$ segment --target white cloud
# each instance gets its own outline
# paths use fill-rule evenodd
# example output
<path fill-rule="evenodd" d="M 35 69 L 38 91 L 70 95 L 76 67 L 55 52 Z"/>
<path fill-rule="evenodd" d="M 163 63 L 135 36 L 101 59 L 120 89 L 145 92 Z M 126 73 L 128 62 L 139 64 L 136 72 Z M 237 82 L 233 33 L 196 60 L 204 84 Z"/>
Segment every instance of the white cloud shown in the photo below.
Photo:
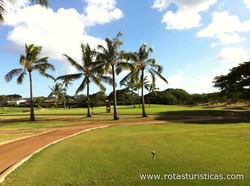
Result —
<path fill-rule="evenodd" d="M 213 86 L 213 81 L 214 77 L 221 74 L 218 70 L 215 70 L 210 73 L 202 75 L 196 74 L 198 75 L 194 74 L 190 75 L 191 74 L 186 74 L 181 70 L 177 70 L 179 71 L 175 74 L 168 77 L 167 76 L 168 83 L 169 81 L 168 87 L 171 88 L 180 88 L 185 90 L 189 93 L 206 93 L 218 91 Z"/>
<path fill-rule="evenodd" d="M 99 44 L 105 44 L 105 41 L 99 38 L 92 37 L 86 33 L 87 28 L 94 25 L 107 23 L 120 18 L 123 12 L 115 7 L 115 0 L 97 1 L 91 0 L 87 1 L 86 14 L 82 14 L 73 9 L 66 9 L 62 8 L 56 11 L 55 11 L 50 8 L 46 9 L 38 5 L 31 6 L 27 6 L 27 4 L 18 4 L 18 6 L 11 9 L 8 12 L 5 16 L 5 25 L 13 27 L 13 30 L 9 31 L 8 38 L 15 45 L 12 47 L 22 47 L 23 49 L 25 43 L 29 44 L 33 43 L 37 45 L 43 46 L 43 54 L 59 61 L 64 60 L 62 54 L 66 53 L 77 60 L 81 59 L 80 53 L 81 55 L 80 43 L 89 43 L 93 48 Z M 87 10 L 91 7 L 97 7 L 99 12 L 105 12 L 105 16 L 101 17 L 96 16 L 94 18 L 89 15 Z M 64 67 L 69 72 L 73 71 L 72 67 L 69 65 Z"/>
<path fill-rule="evenodd" d="M 96 24 L 103 24 L 108 23 L 114 20 L 117 20 L 123 17 L 123 14 L 121 10 L 117 8 L 116 7 L 116 1 L 114 0 L 85 0 L 86 4 L 87 2 L 87 6 L 85 9 L 85 14 L 83 17 L 86 22 L 89 25 L 87 26 L 92 26 Z"/>
<path fill-rule="evenodd" d="M 243 3 L 247 6 L 245 7 L 250 8 L 250 0 L 243 0 Z"/>
<path fill-rule="evenodd" d="M 153 5 L 152 8 L 159 9 L 157 10 L 161 11 L 169 6 L 171 2 L 171 0 L 155 0 Z"/>
<path fill-rule="evenodd" d="M 230 68 L 235 66 L 238 65 L 238 64 L 248 60 L 248 51 L 241 47 L 226 47 L 222 49 L 217 57 L 217 59 L 223 62 Z"/>
<path fill-rule="evenodd" d="M 205 37 L 216 38 L 220 41 L 220 45 L 224 45 L 229 44 L 238 43 L 245 40 L 245 39 L 240 37 L 239 33 L 243 32 L 247 32 L 250 31 L 250 20 L 244 21 L 241 22 L 238 17 L 234 15 L 229 15 L 228 11 L 225 11 L 221 12 L 217 12 L 213 13 L 213 19 L 212 23 L 205 28 L 198 32 L 197 35 L 199 37 Z"/>
<path fill-rule="evenodd" d="M 211 48 L 214 48 L 218 46 L 220 44 L 216 42 L 212 42 L 211 44 Z"/>
<path fill-rule="evenodd" d="M 222 34 L 218 36 L 218 38 L 220 42 L 221 45 L 225 45 L 230 44 L 237 43 L 241 42 L 245 40 L 245 38 L 241 38 L 239 35 L 239 34 L 236 33 L 232 34 L 228 34 L 224 33 L 226 34 Z"/>
<path fill-rule="evenodd" d="M 168 8 L 171 3 L 172 3 L 178 6 L 178 10 L 175 12 L 171 11 L 167 11 L 164 15 L 162 21 L 162 22 L 166 24 L 166 29 L 178 29 L 176 30 L 188 29 L 198 27 L 201 25 L 201 18 L 200 13 L 209 9 L 212 5 L 216 3 L 216 0 L 206 0 L 202 1 L 198 0 L 188 0 L 190 1 L 182 0 L 155 0 L 155 1 L 152 7 L 161 11 L 166 8 Z"/>

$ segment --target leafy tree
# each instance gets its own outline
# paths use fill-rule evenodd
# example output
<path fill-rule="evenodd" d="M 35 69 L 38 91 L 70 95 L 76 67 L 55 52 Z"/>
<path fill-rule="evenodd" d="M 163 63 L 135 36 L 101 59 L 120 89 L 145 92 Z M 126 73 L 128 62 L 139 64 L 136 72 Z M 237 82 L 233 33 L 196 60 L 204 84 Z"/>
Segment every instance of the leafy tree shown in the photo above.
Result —
<path fill-rule="evenodd" d="M 170 92 L 173 96 L 175 96 L 177 100 L 177 104 L 187 104 L 189 102 L 190 98 L 190 94 L 185 91 L 186 90 L 180 89 L 168 89 L 164 91 Z"/>
<path fill-rule="evenodd" d="M 28 72 L 29 77 L 30 89 L 30 121 L 35 121 L 34 108 L 33 94 L 32 85 L 32 72 L 36 70 L 43 76 L 52 78 L 53 77 L 46 73 L 46 70 L 50 69 L 51 70 L 55 70 L 54 66 L 52 64 L 48 63 L 48 57 L 39 58 L 37 57 L 41 54 L 42 48 L 41 46 L 37 46 L 33 44 L 29 45 L 25 44 L 25 55 L 21 55 L 20 60 L 20 65 L 22 65 L 22 68 L 19 68 L 11 70 L 10 72 L 5 75 L 5 78 L 6 82 L 10 82 L 13 78 L 14 76 L 18 76 L 17 80 L 17 84 L 22 84 L 25 76 Z"/>
<path fill-rule="evenodd" d="M 214 87 L 219 88 L 221 91 L 221 93 L 225 94 L 232 98 L 233 97 L 237 97 L 245 99 L 250 98 L 250 60 L 249 62 L 245 62 L 236 67 L 232 68 L 228 74 L 226 75 L 216 76 L 214 79 L 213 84 L 214 82 Z"/>
<path fill-rule="evenodd" d="M 64 95 L 65 89 L 64 89 L 62 84 L 60 83 L 56 83 L 53 87 L 49 87 L 51 90 L 51 92 L 48 97 L 53 97 L 54 95 L 55 101 L 55 106 L 57 110 L 58 107 L 58 102 L 61 102 L 59 101 L 64 100 Z"/>
<path fill-rule="evenodd" d="M 156 92 L 152 92 L 146 95 L 145 96 L 146 100 L 149 96 L 150 97 L 151 103 L 158 104 L 174 105 L 178 103 L 177 99 L 174 95 L 169 92 L 165 91 L 154 91 Z"/>
<path fill-rule="evenodd" d="M 38 107 L 43 107 L 44 106 L 44 102 L 46 99 L 46 97 L 42 96 L 38 96 L 40 97 L 36 97 L 35 104 L 37 104 Z"/>
<path fill-rule="evenodd" d="M 78 79 L 83 77 L 83 79 L 80 85 L 76 91 L 76 95 L 77 94 L 81 91 L 83 91 L 86 87 L 87 89 L 87 117 L 91 117 L 93 115 L 90 111 L 90 82 L 92 82 L 99 86 L 101 90 L 105 90 L 105 88 L 102 84 L 102 81 L 108 82 L 111 83 L 111 82 L 110 78 L 106 76 L 100 75 L 102 72 L 102 65 L 101 67 L 102 62 L 100 62 L 96 61 L 96 54 L 97 54 L 95 50 L 91 50 L 89 44 L 83 45 L 85 44 L 81 44 L 82 59 L 81 64 L 82 62 L 82 65 L 69 56 L 65 54 L 64 55 L 69 63 L 76 68 L 79 72 L 80 73 L 66 75 L 58 77 L 57 79 L 66 79 L 73 80 Z"/>
<path fill-rule="evenodd" d="M 4 19 L 3 14 L 4 14 L 6 10 L 5 9 L 5 3 L 7 0 L 0 0 L 0 23 L 4 21 Z M 48 0 L 30 0 L 31 3 L 36 3 L 46 7 L 48 7 Z M 15 2 L 15 0 L 8 0 L 10 2 L 14 4 Z"/>
<path fill-rule="evenodd" d="M 98 49 L 101 51 L 98 56 L 98 60 L 100 60 L 104 62 L 103 67 L 104 68 L 103 72 L 104 74 L 109 73 L 110 73 L 112 77 L 113 97 L 114 116 L 114 120 L 118 120 L 119 118 L 117 110 L 117 105 L 116 86 L 116 74 L 118 74 L 124 69 L 131 67 L 127 62 L 123 61 L 127 59 L 126 58 L 125 52 L 119 51 L 120 46 L 122 45 L 122 41 L 120 39 L 123 33 L 119 32 L 116 37 L 112 39 L 106 38 L 106 46 L 98 45 Z"/>
<path fill-rule="evenodd" d="M 116 91 L 117 99 L 117 103 L 120 105 L 132 105 L 134 103 L 134 99 L 132 98 L 137 97 L 139 96 L 135 93 L 131 91 L 126 88 L 125 89 L 117 90 Z M 113 96 L 113 92 L 112 92 L 108 95 L 107 99 L 109 100 L 112 100 Z"/>
<path fill-rule="evenodd" d="M 100 106 L 104 106 L 106 103 L 106 96 L 104 91 L 100 91 L 96 93 L 95 93 L 90 96 L 92 101 L 92 106 L 98 106 L 96 107 Z"/>
<path fill-rule="evenodd" d="M 147 45 L 145 43 L 143 44 L 142 44 L 138 51 L 138 52 L 133 53 L 130 55 L 130 59 L 134 62 L 132 64 L 134 65 L 137 70 L 136 71 L 136 75 L 140 81 L 141 86 L 142 108 L 142 115 L 143 117 L 147 117 L 147 114 L 145 108 L 144 90 L 145 82 L 145 74 L 148 72 L 152 79 L 152 84 L 155 85 L 156 77 L 157 76 L 165 82 L 167 83 L 167 81 L 161 74 L 163 70 L 163 67 L 160 65 L 156 64 L 156 62 L 155 58 L 150 58 L 150 54 L 153 52 L 153 48 L 151 47 L 147 49 Z"/>

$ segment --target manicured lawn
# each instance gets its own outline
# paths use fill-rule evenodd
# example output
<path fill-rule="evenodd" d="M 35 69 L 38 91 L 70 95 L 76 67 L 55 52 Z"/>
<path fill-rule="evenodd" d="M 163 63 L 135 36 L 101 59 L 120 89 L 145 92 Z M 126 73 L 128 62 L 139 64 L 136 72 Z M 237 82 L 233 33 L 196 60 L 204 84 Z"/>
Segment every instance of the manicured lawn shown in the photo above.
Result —
<path fill-rule="evenodd" d="M 91 118 L 88 118 L 84 115 L 69 115 L 58 114 L 54 115 L 41 115 L 37 116 L 37 122 L 30 122 L 28 116 L 18 115 L 4 115 L 0 116 L 0 143 L 4 141 L 35 134 L 37 134 L 56 127 L 67 127 L 71 126 L 88 124 L 95 123 L 99 123 L 116 124 L 129 122 L 134 121 L 132 122 L 139 121 L 145 121 L 152 120 L 152 117 L 142 118 L 141 116 L 135 115 L 128 116 L 126 115 L 121 115 L 119 121 L 113 120 L 112 116 L 108 115 L 95 115 Z"/>
<path fill-rule="evenodd" d="M 191 106 L 186 106 L 166 105 L 150 105 L 146 105 L 146 111 L 150 114 L 158 114 L 162 112 L 169 111 L 177 111 L 184 110 L 182 111 L 195 110 L 207 110 L 207 108 L 203 107 L 195 106 L 189 107 Z M 57 109 L 57 110 L 53 108 L 49 109 L 41 108 L 43 109 L 35 109 L 35 113 L 39 115 L 63 114 L 70 115 L 86 115 L 86 108 L 77 108 L 67 109 L 65 110 L 61 108 Z M 29 113 L 29 109 L 27 108 L 4 107 L 3 107 L 0 107 L 0 115 L 3 114 L 9 114 L 28 115 Z M 121 114 L 141 114 L 141 107 L 140 109 L 138 104 L 135 109 L 132 104 L 128 106 L 118 106 L 118 113 Z M 93 110 L 93 114 L 106 114 L 106 107 L 94 107 Z M 212 110 L 217 110 L 220 108 L 212 108 Z M 111 108 L 111 112 L 113 112 L 113 108 Z"/>
<path fill-rule="evenodd" d="M 86 108 L 75 108 L 65 110 L 63 109 L 35 109 L 36 117 L 36 122 L 29 122 L 29 108 L 23 108 L 7 107 L 9 108 L 0 107 L 0 132 L 2 132 L 0 138 L 0 142 L 20 137 L 26 136 L 56 127 L 62 127 L 76 125 L 81 125 L 87 123 L 101 123 L 105 122 L 106 123 L 117 124 L 132 121 L 145 121 L 155 119 L 164 120 L 168 120 L 182 119 L 189 118 L 195 116 L 213 116 L 215 117 L 240 113 L 246 114 L 250 116 L 250 112 L 248 110 L 232 111 L 227 109 L 217 108 L 197 107 L 199 106 L 192 107 L 188 106 L 164 105 L 151 105 L 150 108 L 147 104 L 146 106 L 147 111 L 150 117 L 146 118 L 141 118 L 141 109 L 137 104 L 135 109 L 132 104 L 129 106 L 118 106 L 118 110 L 120 117 L 120 121 L 114 121 L 112 113 L 106 113 L 106 107 L 95 107 L 93 110 L 93 118 L 86 118 Z M 244 116 L 244 119 L 240 122 L 250 122 L 250 117 L 248 117 Z M 22 132 L 22 130 L 34 130 L 29 133 L 25 132 Z M 219 123 L 230 123 L 232 122 L 226 121 L 219 121 Z M 213 123 L 217 123 L 217 121 L 209 121 L 209 124 Z"/>
<path fill-rule="evenodd" d="M 9 176 L 4 185 L 67 185 L 192 185 L 249 185 L 250 181 L 250 134 L 250 127 L 249 123 L 210 125 L 167 123 L 169 124 L 125 126 L 115 126 L 88 132 L 66 140 L 48 148 L 36 155 Z M 140 174 L 160 174 L 161 176 L 173 173 L 193 173 L 228 174 L 239 173 L 244 174 L 245 180 L 167 180 L 162 179 L 158 180 L 144 180 L 140 179 Z M 151 152 L 156 150 L 156 159 L 152 160 Z"/>

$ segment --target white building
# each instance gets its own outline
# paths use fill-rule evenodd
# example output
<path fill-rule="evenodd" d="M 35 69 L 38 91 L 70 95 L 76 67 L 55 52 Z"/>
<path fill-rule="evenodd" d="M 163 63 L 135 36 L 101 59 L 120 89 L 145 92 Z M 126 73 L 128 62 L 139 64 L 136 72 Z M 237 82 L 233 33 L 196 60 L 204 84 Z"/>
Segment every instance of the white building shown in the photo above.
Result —
<path fill-rule="evenodd" d="M 27 102 L 27 100 L 21 99 L 19 100 L 17 100 L 7 101 L 8 105 L 20 105 L 18 104 L 23 103 Z"/>

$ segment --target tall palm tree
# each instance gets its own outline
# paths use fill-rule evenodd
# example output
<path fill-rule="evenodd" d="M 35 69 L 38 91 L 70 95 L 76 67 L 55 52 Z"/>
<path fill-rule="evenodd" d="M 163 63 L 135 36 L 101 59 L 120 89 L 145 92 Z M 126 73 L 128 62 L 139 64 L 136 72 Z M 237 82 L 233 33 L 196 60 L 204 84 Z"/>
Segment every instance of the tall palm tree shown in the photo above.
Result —
<path fill-rule="evenodd" d="M 6 10 L 5 9 L 5 2 L 7 2 L 7 1 L 13 4 L 15 3 L 15 0 L 0 0 L 0 22 L 1 24 L 4 20 L 3 14 L 4 14 Z M 48 0 L 30 0 L 31 3 L 36 3 L 42 5 L 40 6 L 48 7 Z"/>
<path fill-rule="evenodd" d="M 148 73 L 150 74 L 152 80 L 152 84 L 155 85 L 156 77 L 157 76 L 165 82 L 168 83 L 167 81 L 161 74 L 163 70 L 163 67 L 160 65 L 156 64 L 156 62 L 155 58 L 150 58 L 150 54 L 153 52 L 153 48 L 151 47 L 147 49 L 147 45 L 145 43 L 141 45 L 141 46 L 137 52 L 130 54 L 130 57 L 134 64 L 136 69 L 136 76 L 140 79 L 142 102 L 142 115 L 143 117 L 147 117 L 147 114 L 145 108 L 144 92 L 145 82 L 145 74 Z"/>
<path fill-rule="evenodd" d="M 48 97 L 56 96 L 55 97 L 55 106 L 57 110 L 58 107 L 58 101 L 63 99 L 64 97 L 65 89 L 63 88 L 63 84 L 61 83 L 56 83 L 53 87 L 49 87 L 51 90 L 51 92 Z"/>
<path fill-rule="evenodd" d="M 102 52 L 99 52 L 98 56 L 98 60 L 102 61 L 105 63 L 103 65 L 104 69 L 103 73 L 106 74 L 106 73 L 110 73 L 112 77 L 113 97 L 114 116 L 114 120 L 119 120 L 119 118 L 117 110 L 117 106 L 116 89 L 116 73 L 117 75 L 120 73 L 125 69 L 130 69 L 131 67 L 127 60 L 128 60 L 127 56 L 125 51 L 119 51 L 119 49 L 122 44 L 122 42 L 120 38 L 122 34 L 123 33 L 119 32 L 116 37 L 112 39 L 106 38 L 106 46 L 98 45 L 98 49 Z"/>
<path fill-rule="evenodd" d="M 48 57 L 39 58 L 37 57 L 41 54 L 42 48 L 41 46 L 37 46 L 33 44 L 29 45 L 25 44 L 25 55 L 21 55 L 20 60 L 20 65 L 22 65 L 22 68 L 19 68 L 11 70 L 10 72 L 5 75 L 5 78 L 6 82 L 10 82 L 13 78 L 14 76 L 18 76 L 17 80 L 17 84 L 22 84 L 23 81 L 26 74 L 28 73 L 29 77 L 30 87 L 30 121 L 35 121 L 34 108 L 33 94 L 32 85 L 32 72 L 36 70 L 43 76 L 52 78 L 53 77 L 46 73 L 46 70 L 50 69 L 51 70 L 55 70 L 54 66 L 52 64 L 48 63 Z"/>
<path fill-rule="evenodd" d="M 91 117 L 93 115 L 90 111 L 90 82 L 93 82 L 101 88 L 99 89 L 105 90 L 105 88 L 102 84 L 102 80 L 103 81 L 111 83 L 111 79 L 110 78 L 106 76 L 100 75 L 102 71 L 102 65 L 101 67 L 102 62 L 100 62 L 96 61 L 96 54 L 97 54 L 95 50 L 91 50 L 89 44 L 83 45 L 85 44 L 81 44 L 82 58 L 82 62 L 81 60 L 82 65 L 69 56 L 65 54 L 64 55 L 69 63 L 76 68 L 79 72 L 80 73 L 66 75 L 58 77 L 57 79 L 64 79 L 73 80 L 78 79 L 83 77 L 83 79 L 80 85 L 76 91 L 76 95 L 77 94 L 81 91 L 83 91 L 86 87 L 87 89 L 87 117 Z"/>

